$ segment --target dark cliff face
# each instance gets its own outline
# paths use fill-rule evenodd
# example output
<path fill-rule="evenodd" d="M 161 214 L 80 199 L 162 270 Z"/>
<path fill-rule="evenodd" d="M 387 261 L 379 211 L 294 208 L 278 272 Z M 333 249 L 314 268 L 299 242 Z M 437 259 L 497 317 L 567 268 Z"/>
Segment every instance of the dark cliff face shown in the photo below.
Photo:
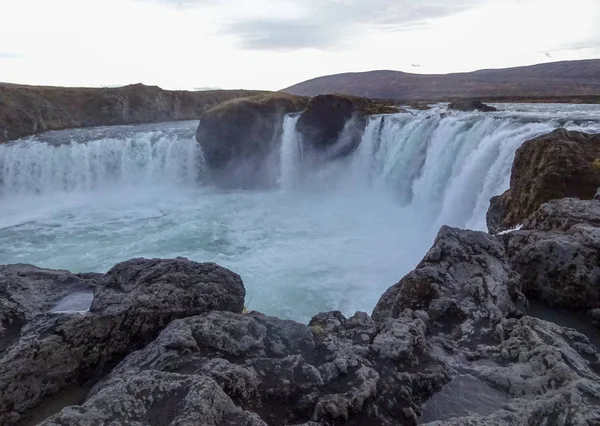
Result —
<path fill-rule="evenodd" d="M 237 90 L 229 91 L 222 90 L 199 92 L 177 91 L 167 91 L 155 86 L 147 86 L 139 84 L 116 88 L 73 88 L 6 85 L 0 84 L 0 143 L 51 130 L 61 130 L 71 128 L 146 123 L 168 121 L 197 119 L 201 113 L 220 103 L 234 98 L 252 95 L 262 92 Z"/>
<path fill-rule="evenodd" d="M 395 106 L 366 99 L 342 95 L 332 95 L 318 96 L 311 99 L 282 93 L 276 93 L 232 100 L 219 105 L 201 115 L 196 137 L 202 147 L 206 162 L 216 183 L 222 186 L 241 188 L 267 187 L 276 185 L 283 120 L 286 114 L 299 114 L 296 130 L 302 139 L 306 155 L 312 155 L 322 161 L 342 157 L 352 152 L 358 144 L 368 115 L 399 112 Z M 339 138 L 346 127 L 348 129 L 349 141 L 339 145 Z"/>
<path fill-rule="evenodd" d="M 314 152 L 321 153 L 327 158 L 343 156 L 352 151 L 358 146 L 367 117 L 374 114 L 394 113 L 400 111 L 396 107 L 380 103 L 364 98 L 336 94 L 334 95 L 322 95 L 312 98 L 300 116 L 297 125 L 297 130 L 302 136 L 305 147 L 311 148 Z M 348 143 L 340 151 L 334 148 L 346 126 L 348 126 Z"/>
<path fill-rule="evenodd" d="M 273 174 L 275 156 L 275 148 L 279 143 L 282 132 L 282 124 L 284 115 L 300 111 L 305 107 L 309 99 L 285 94 L 272 94 L 232 100 L 217 106 L 201 115 L 196 137 L 202 148 L 206 162 L 212 171 L 214 179 L 223 186 L 242 187 L 268 186 L 276 180 Z"/>
<path fill-rule="evenodd" d="M 520 225 L 545 202 L 566 197 L 574 197 L 582 199 L 592 199 L 600 185 L 600 135 L 589 134 L 560 129 L 526 142 L 517 150 L 511 173 L 510 189 L 500 196 L 492 198 L 487 217 L 489 232 L 494 233 Z"/>

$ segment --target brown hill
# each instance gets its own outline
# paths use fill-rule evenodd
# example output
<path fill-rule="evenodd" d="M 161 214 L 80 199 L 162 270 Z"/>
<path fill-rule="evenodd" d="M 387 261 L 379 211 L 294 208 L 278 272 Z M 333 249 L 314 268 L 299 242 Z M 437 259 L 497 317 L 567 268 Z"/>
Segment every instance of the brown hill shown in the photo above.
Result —
<path fill-rule="evenodd" d="M 439 75 L 429 74 L 414 74 L 388 70 L 354 73 L 349 73 L 320 77 L 297 84 L 282 90 L 292 94 L 307 96 L 331 93 L 339 93 L 371 98 L 400 99 L 437 100 L 456 98 L 523 98 L 534 97 L 547 98 L 577 96 L 600 96 L 600 59 L 590 60 L 557 62 L 521 67 Z"/>
<path fill-rule="evenodd" d="M 168 91 L 155 86 L 148 86 L 137 84 L 115 88 L 77 88 L 29 86 L 0 83 L 0 143 L 49 130 L 58 130 L 82 127 L 145 123 L 166 121 L 198 119 L 203 112 L 220 103 L 231 99 L 259 94 L 265 92 L 240 90 L 182 91 Z"/>

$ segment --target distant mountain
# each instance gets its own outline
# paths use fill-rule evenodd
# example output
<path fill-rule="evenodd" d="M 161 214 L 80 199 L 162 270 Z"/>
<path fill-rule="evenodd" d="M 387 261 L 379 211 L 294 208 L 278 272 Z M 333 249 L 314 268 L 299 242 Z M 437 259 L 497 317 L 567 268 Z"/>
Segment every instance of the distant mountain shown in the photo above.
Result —
<path fill-rule="evenodd" d="M 466 73 L 442 74 L 415 74 L 387 70 L 353 73 L 347 73 L 320 77 L 303 82 L 282 90 L 292 94 L 308 96 L 331 93 L 339 93 L 372 98 L 399 99 L 439 100 L 451 98 L 476 97 L 483 98 L 581 96 L 600 95 L 600 59 L 588 60 L 556 62 L 516 68 L 482 70 Z"/>

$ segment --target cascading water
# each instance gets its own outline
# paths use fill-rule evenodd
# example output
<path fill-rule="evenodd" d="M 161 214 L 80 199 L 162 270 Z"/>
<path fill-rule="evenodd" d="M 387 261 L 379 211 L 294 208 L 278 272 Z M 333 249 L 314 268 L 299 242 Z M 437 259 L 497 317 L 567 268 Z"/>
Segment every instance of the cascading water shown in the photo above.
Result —
<path fill-rule="evenodd" d="M 281 171 L 280 185 L 282 189 L 292 189 L 296 183 L 300 172 L 299 166 L 302 161 L 302 147 L 300 135 L 296 131 L 296 126 L 299 116 L 293 116 L 289 115 L 284 118 L 282 139 L 281 144 L 281 155 L 280 159 Z"/>
<path fill-rule="evenodd" d="M 442 109 L 373 117 L 366 124 L 359 147 L 349 157 L 313 164 L 303 156 L 301 139 L 295 131 L 297 117 L 285 117 L 279 150 L 281 191 L 226 191 L 206 185 L 201 151 L 194 139 L 195 122 L 54 132 L 0 147 L 0 264 L 21 262 L 76 271 L 105 271 L 119 261 L 134 257 L 185 257 L 201 261 L 215 261 L 241 274 L 246 284 L 249 308 L 279 316 L 305 321 L 318 311 L 340 310 L 346 313 L 371 309 L 382 293 L 413 267 L 427 251 L 441 224 L 482 229 L 490 197 L 507 189 L 515 150 L 526 140 L 561 126 L 591 132 L 600 132 L 599 106 L 561 105 L 502 105 L 497 113 L 447 113 Z M 350 127 L 334 149 L 347 149 Z"/>

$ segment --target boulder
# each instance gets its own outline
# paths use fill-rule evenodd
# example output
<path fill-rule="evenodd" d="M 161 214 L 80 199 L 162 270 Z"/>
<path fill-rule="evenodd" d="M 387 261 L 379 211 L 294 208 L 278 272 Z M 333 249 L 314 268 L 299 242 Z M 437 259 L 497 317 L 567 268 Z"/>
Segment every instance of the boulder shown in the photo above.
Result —
<path fill-rule="evenodd" d="M 284 115 L 301 111 L 309 100 L 306 98 L 280 93 L 238 99 L 224 103 L 202 114 L 195 138 L 202 147 L 206 163 L 211 170 L 213 177 L 220 185 L 238 187 L 272 186 L 276 182 L 279 157 L 278 149 L 280 142 Z"/>
<path fill-rule="evenodd" d="M 522 223 L 544 203 L 551 200 L 572 197 L 583 199 L 591 199 L 595 196 L 600 180 L 600 135 L 558 129 L 546 135 L 527 141 L 517 150 L 511 173 L 510 189 L 499 197 L 492 199 L 487 218 L 489 233 L 496 233 L 503 230 L 513 228 Z"/>
<path fill-rule="evenodd" d="M 415 424 L 420 402 L 449 380 L 447 372 L 442 362 L 432 362 L 428 359 L 424 323 L 418 319 L 403 318 L 391 321 L 380 331 L 368 315 L 359 313 L 347 319 L 338 312 L 320 314 L 312 320 L 310 326 L 253 313 L 245 315 L 223 312 L 211 312 L 199 316 L 173 321 L 152 344 L 129 356 L 102 382 L 98 383 L 82 406 L 67 408 L 47 421 L 42 425 L 87 424 L 109 420 L 121 424 L 137 420 L 149 425 L 181 425 L 184 419 L 206 419 L 206 424 L 216 424 L 247 425 L 320 425 L 333 424 L 356 425 L 375 424 L 380 425 Z M 416 365 L 420 367 L 413 372 L 408 368 Z"/>
<path fill-rule="evenodd" d="M 9 425 L 17 422 L 21 416 L 45 400 L 69 388 L 89 385 L 103 376 L 120 360 L 129 353 L 143 347 L 154 339 L 162 329 L 174 319 L 203 313 L 212 310 L 242 312 L 245 292 L 240 276 L 214 264 L 202 264 L 179 258 L 171 260 L 158 260 L 135 259 L 117 265 L 106 274 L 96 288 L 90 312 L 79 314 L 65 314 L 47 313 L 36 316 L 23 326 L 18 340 L 9 345 L 0 356 L 0 423 Z"/>
<path fill-rule="evenodd" d="M 575 225 L 580 224 L 586 224 L 595 227 L 600 227 L 600 202 L 597 200 L 582 200 L 575 198 L 564 198 L 559 200 L 553 200 L 541 205 L 530 217 L 523 222 L 521 230 L 542 231 L 554 231 L 563 232 L 567 231 Z"/>
<path fill-rule="evenodd" d="M 49 311 L 56 306 L 59 301 L 69 294 L 86 291 L 91 292 L 96 286 L 101 277 L 93 275 L 73 274 L 67 271 L 45 269 L 23 264 L 0 265 L 0 353 L 14 341 L 18 338 L 22 326 L 39 314 Z"/>
<path fill-rule="evenodd" d="M 497 111 L 497 109 L 485 104 L 479 100 L 473 99 L 462 99 L 450 103 L 448 106 L 448 110 L 453 110 L 465 112 L 479 111 L 484 112 L 492 112 Z"/>
<path fill-rule="evenodd" d="M 445 226 L 440 230 L 433 246 L 416 268 L 382 295 L 373 312 L 373 317 L 376 321 L 384 322 L 391 318 L 398 318 L 408 311 L 425 311 L 433 323 L 433 327 L 448 331 L 458 340 L 471 339 L 493 333 L 494 329 L 504 316 L 517 315 L 524 302 L 524 298 L 519 288 L 518 275 L 512 270 L 503 245 L 500 241 L 483 232 L 456 229 Z"/>
<path fill-rule="evenodd" d="M 523 292 L 552 306 L 574 310 L 586 311 L 600 307 L 600 266 L 598 262 L 600 255 L 600 228 L 582 224 L 576 224 L 564 232 L 516 231 L 504 236 L 514 269 L 520 273 Z"/>
<path fill-rule="evenodd" d="M 306 148 L 323 155 L 328 159 L 342 157 L 354 151 L 360 142 L 367 117 L 374 114 L 396 113 L 400 111 L 398 107 L 364 98 L 346 95 L 330 94 L 316 96 L 312 98 L 300 116 L 297 123 L 297 131 L 301 134 L 305 149 Z M 345 133 L 346 140 L 340 140 L 341 133 Z"/>

